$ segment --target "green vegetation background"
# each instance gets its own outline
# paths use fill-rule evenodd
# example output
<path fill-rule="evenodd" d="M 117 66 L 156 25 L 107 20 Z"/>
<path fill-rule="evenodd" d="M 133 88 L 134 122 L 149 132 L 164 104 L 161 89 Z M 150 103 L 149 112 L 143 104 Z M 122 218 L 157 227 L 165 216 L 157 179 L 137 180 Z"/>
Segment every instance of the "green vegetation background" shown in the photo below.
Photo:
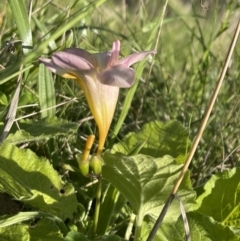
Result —
<path fill-rule="evenodd" d="M 141 79 L 126 119 L 117 137 L 121 139 L 129 132 L 134 132 L 150 121 L 155 120 L 167 121 L 173 119 L 179 120 L 188 131 L 191 141 L 194 138 L 220 72 L 238 20 L 240 6 L 238 1 L 203 1 L 203 7 L 200 1 L 178 1 L 170 0 L 168 4 L 161 28 L 161 32 L 153 67 L 150 73 L 150 61 L 146 63 Z M 73 46 L 96 52 L 108 50 L 114 40 L 119 39 L 122 45 L 120 54 L 124 56 L 136 51 L 145 50 L 152 30 L 159 23 L 165 2 L 157 0 L 146 1 L 117 1 L 109 0 L 84 17 L 74 26 L 48 45 L 41 53 L 36 52 L 33 62 L 34 66 L 29 73 L 27 80 L 23 83 L 17 115 L 20 119 L 27 115 L 37 113 L 24 119 L 41 120 L 37 90 L 38 66 L 37 58 L 45 53 L 49 55 L 56 49 L 62 49 L 68 46 Z M 213 173 L 239 165 L 239 136 L 240 124 L 239 120 L 240 84 L 240 46 L 238 42 L 222 88 L 210 120 L 191 166 L 193 185 L 198 186 L 206 182 Z M 34 48 L 71 20 L 71 16 L 75 16 L 88 7 L 89 1 L 60 1 L 33 1 L 31 24 Z M 45 156 L 55 163 L 59 162 L 59 155 L 64 160 L 72 159 L 74 151 L 74 144 L 77 140 L 79 150 L 83 149 L 86 136 L 91 133 L 97 134 L 97 130 L 93 120 L 81 124 L 77 137 L 73 134 L 54 140 L 43 141 L 37 144 L 29 143 L 29 147 L 41 156 Z M 62 106 L 56 108 L 56 115 L 63 119 L 74 122 L 79 122 L 84 118 L 91 116 L 82 92 L 74 81 L 67 81 L 55 76 L 56 101 L 57 105 L 72 99 Z M 0 5 L 0 26 L 1 50 L 5 45 L 5 41 L 9 39 L 14 31 L 18 34 L 7 0 L 1 0 Z M 0 86 L 0 92 L 5 94 L 6 98 L 1 100 L 0 107 L 0 121 L 3 122 L 6 112 L 6 107 L 10 102 L 16 86 L 16 77 Z M 8 69 L 7 74 L 14 74 L 14 67 L 22 58 L 21 49 L 18 45 L 15 55 L 8 54 L 0 60 L 0 64 Z M 122 108 L 123 102 L 128 90 L 121 90 L 119 101 L 110 132 L 110 136 L 117 121 Z M 6 71 L 0 71 L 0 80 L 6 78 Z M 105 148 L 110 148 L 114 142 L 109 139 Z M 17 128 L 14 124 L 12 132 Z M 154 48 L 155 41 L 151 47 Z"/>

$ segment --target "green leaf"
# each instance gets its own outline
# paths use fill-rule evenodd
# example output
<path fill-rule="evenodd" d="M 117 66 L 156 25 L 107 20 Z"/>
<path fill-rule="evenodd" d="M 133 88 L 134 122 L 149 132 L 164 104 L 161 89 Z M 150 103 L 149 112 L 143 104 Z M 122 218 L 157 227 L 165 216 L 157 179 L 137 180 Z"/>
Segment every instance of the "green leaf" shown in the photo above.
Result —
<path fill-rule="evenodd" d="M 34 67 L 34 65 L 33 64 L 29 65 L 26 67 L 22 69 L 19 69 L 20 65 L 20 63 L 16 63 L 12 68 L 8 68 L 2 71 L 1 70 L 1 74 L 0 85 L 1 85 L 17 76 L 19 76 L 19 74 L 29 71 L 30 69 Z"/>
<path fill-rule="evenodd" d="M 41 32 L 41 33 L 44 37 L 45 40 L 49 39 L 50 35 L 51 36 L 48 30 L 45 26 L 44 24 L 46 23 L 42 21 L 37 20 L 39 19 L 34 16 L 32 16 L 32 18 L 35 23 L 38 27 Z M 51 50 L 53 50 L 53 51 L 57 49 L 57 47 L 56 42 L 52 39 L 51 39 L 48 44 Z"/>
<path fill-rule="evenodd" d="M 8 105 L 8 101 L 7 97 L 4 93 L 0 91 L 0 105 L 7 106 Z"/>
<path fill-rule="evenodd" d="M 30 104 L 36 103 L 38 99 L 31 92 L 27 91 L 28 92 L 23 93 L 22 92 L 18 102 L 18 107 L 20 110 L 21 106 L 24 106 Z"/>
<path fill-rule="evenodd" d="M 38 212 L 34 211 L 36 212 L 19 212 L 18 214 L 11 216 L 8 217 L 4 216 L 0 217 L 0 228 L 6 227 L 26 221 L 31 220 L 43 218 L 47 218 L 53 221 L 59 228 L 63 234 L 65 234 L 69 231 L 68 230 L 63 221 L 57 217 L 47 213 L 43 212 Z"/>
<path fill-rule="evenodd" d="M 108 229 L 109 228 L 113 225 L 119 215 L 122 208 L 126 203 L 126 199 L 122 196 L 116 188 L 109 184 L 108 187 L 103 195 L 101 205 L 100 211 L 98 224 L 96 233 L 100 235 L 106 233 Z"/>
<path fill-rule="evenodd" d="M 73 43 L 74 37 L 73 31 L 70 30 L 70 34 L 69 34 L 67 39 L 65 43 L 65 47 L 67 48 L 71 47 Z"/>
<path fill-rule="evenodd" d="M 142 218 L 148 213 L 156 218 L 170 193 L 182 167 L 182 165 L 177 165 L 173 158 L 169 156 L 165 156 L 161 158 L 155 158 L 148 156 L 139 154 L 139 155 L 129 157 L 119 154 L 115 154 L 105 153 L 103 157 L 105 164 L 103 167 L 103 177 L 119 190 L 122 195 L 129 201 L 133 209 L 138 216 Z M 191 188 L 190 177 L 189 179 L 189 172 L 185 177 L 182 183 L 178 194 L 181 198 L 184 204 L 186 209 L 193 205 L 193 201 L 195 196 L 194 192 Z M 180 213 L 177 201 L 172 206 L 168 218 L 171 221 L 179 216 Z"/>
<path fill-rule="evenodd" d="M 14 225 L 10 226 L 12 227 L 8 227 L 0 228 L 0 241 L 30 241 L 30 236 L 28 232 L 29 226 L 30 225 L 24 224 L 18 224 Z"/>
<path fill-rule="evenodd" d="M 39 217 L 39 212 L 19 212 L 19 213 L 13 216 L 7 217 L 0 217 L 0 228 L 6 227 L 12 225 L 23 222 L 24 221 L 31 220 L 35 218 Z"/>
<path fill-rule="evenodd" d="M 84 235 L 76 231 L 73 231 L 73 230 L 69 232 L 65 238 L 64 241 L 89 241 Z"/>
<path fill-rule="evenodd" d="M 30 229 L 29 227 L 29 232 L 31 239 L 31 241 L 38 241 L 42 240 L 47 241 L 64 241 L 63 235 L 62 234 L 59 229 L 55 224 L 54 222 L 49 219 L 43 218 L 38 221 L 37 224 L 32 225 Z"/>
<path fill-rule="evenodd" d="M 140 153 L 152 156 L 153 157 L 161 157 L 165 155 L 169 155 L 175 158 L 179 163 L 184 163 L 190 144 L 187 132 L 178 121 L 173 120 L 165 123 L 158 121 L 154 121 L 144 125 L 138 132 L 129 134 L 119 143 L 113 146 L 111 152 L 114 153 L 119 152 L 123 153 L 127 155 L 134 149 L 143 143 L 142 149 L 138 152 Z"/>
<path fill-rule="evenodd" d="M 29 23 L 28 16 L 25 4 L 26 4 L 26 2 L 22 0 L 9 0 L 8 2 L 12 11 L 18 30 L 20 37 L 23 42 L 22 45 L 27 47 L 28 48 L 23 48 L 24 55 L 30 52 L 29 46 L 30 47 L 32 47 L 32 35 L 31 28 Z"/>
<path fill-rule="evenodd" d="M 228 227 L 224 227 L 224 226 L 217 222 L 212 218 L 196 212 L 191 212 L 186 214 L 188 219 L 190 230 L 191 240 L 194 241 L 226 241 L 240 241 L 240 237 L 234 234 L 232 230 Z M 185 241 L 185 234 L 183 222 L 182 217 L 179 217 L 177 222 L 171 223 L 164 223 L 160 228 L 154 238 L 154 241 L 169 241 L 167 240 L 176 241 Z M 143 225 L 142 232 L 142 237 L 141 235 L 142 240 L 146 240 L 148 236 L 153 225 L 152 221 L 146 219 Z"/>
<path fill-rule="evenodd" d="M 124 241 L 126 240 L 116 235 L 104 235 L 106 236 L 101 236 L 94 239 L 93 241 Z"/>
<path fill-rule="evenodd" d="M 71 217 L 77 206 L 77 202 L 74 189 L 72 185 L 63 181 L 60 176 L 52 166 L 47 159 L 38 157 L 32 151 L 20 149 L 10 144 L 3 144 L 0 148 L 0 191 L 8 194 L 18 200 L 29 204 L 36 207 L 41 210 L 50 213 L 63 219 Z"/>
<path fill-rule="evenodd" d="M 72 133 L 76 133 L 78 128 L 78 124 L 66 121 L 62 119 L 58 119 L 57 117 L 51 117 L 53 118 L 48 118 L 37 121 L 32 121 L 30 120 L 19 122 L 19 124 L 21 131 L 17 131 L 17 132 L 13 134 L 9 134 L 9 135 L 4 142 L 5 143 L 18 144 L 27 142 L 32 141 L 38 141 L 53 137 L 55 137 L 61 135 L 69 135 Z"/>
<path fill-rule="evenodd" d="M 212 217 L 217 221 L 222 223 L 223 225 L 232 226 L 240 229 L 240 168 L 233 168 L 232 170 L 226 171 L 212 176 L 210 180 L 208 181 L 204 187 L 204 193 L 198 197 L 197 202 L 200 206 L 198 211 Z"/>
<path fill-rule="evenodd" d="M 55 109 L 56 104 L 55 91 L 52 73 L 42 64 L 39 65 L 39 69 L 38 86 L 39 98 L 41 113 L 41 117 L 43 118 L 48 116 L 51 117 L 55 116 L 56 108 Z"/>
<path fill-rule="evenodd" d="M 64 241 L 63 236 L 59 229 L 55 224 L 54 222 L 49 219 L 44 218 L 39 220 L 36 224 L 31 224 L 31 221 L 27 224 L 17 224 L 0 228 L 0 241 L 29 241 L 38 241 L 42 240 L 47 241 Z"/>

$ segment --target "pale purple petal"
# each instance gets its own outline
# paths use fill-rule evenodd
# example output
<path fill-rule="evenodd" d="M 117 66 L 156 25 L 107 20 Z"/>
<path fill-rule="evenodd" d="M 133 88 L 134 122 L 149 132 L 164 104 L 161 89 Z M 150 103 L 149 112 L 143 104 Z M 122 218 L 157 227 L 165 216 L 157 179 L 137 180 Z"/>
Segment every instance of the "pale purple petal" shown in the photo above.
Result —
<path fill-rule="evenodd" d="M 102 52 L 104 53 L 99 53 L 93 54 L 94 57 L 97 64 L 98 68 L 99 71 L 103 71 L 102 70 L 107 68 L 112 54 L 111 52 Z"/>
<path fill-rule="evenodd" d="M 111 52 L 112 53 L 111 58 L 109 62 L 110 67 L 111 66 L 117 64 L 119 56 L 120 48 L 120 42 L 121 41 L 117 40 L 115 41 L 114 41 Z"/>
<path fill-rule="evenodd" d="M 78 56 L 76 57 L 80 57 L 84 59 L 85 59 L 95 67 L 96 67 L 96 63 L 97 64 L 93 54 L 90 53 L 85 50 L 77 48 L 68 48 L 63 51 L 61 52 L 65 52 Z"/>
<path fill-rule="evenodd" d="M 61 76 L 65 74 L 66 74 L 66 70 L 64 70 L 53 64 L 51 59 L 43 58 L 39 58 L 39 61 L 45 65 L 50 71 L 57 74 Z"/>
<path fill-rule="evenodd" d="M 39 61 L 45 65 L 48 69 L 54 73 L 56 73 L 56 69 L 57 69 L 55 65 L 53 64 L 51 59 L 45 58 L 39 58 Z"/>
<path fill-rule="evenodd" d="M 77 55 L 76 53 L 80 52 L 79 51 L 75 51 L 75 53 L 65 51 L 61 51 L 61 52 L 54 53 L 52 56 L 52 63 L 60 68 L 64 69 L 69 72 L 74 73 L 83 73 L 87 72 L 92 71 L 94 70 L 94 66 L 86 59 L 82 57 Z"/>
<path fill-rule="evenodd" d="M 120 60 L 119 60 L 118 64 L 122 64 L 126 66 L 127 67 L 131 66 L 132 65 L 137 62 L 142 60 L 150 54 L 153 54 L 157 52 L 155 51 L 145 51 L 143 52 L 135 53 Z"/>
<path fill-rule="evenodd" d="M 113 43 L 112 49 L 111 51 L 100 53 L 94 54 L 94 56 L 96 60 L 99 71 L 100 72 L 105 69 L 111 66 L 112 65 L 116 64 L 118 62 L 120 47 L 120 42 L 121 41 L 117 40 Z"/>
<path fill-rule="evenodd" d="M 112 86 L 116 86 L 122 88 L 130 88 L 134 82 L 135 77 L 135 73 L 133 69 L 125 67 L 124 65 L 116 65 L 102 72 L 97 75 L 98 79 L 102 84 Z"/>

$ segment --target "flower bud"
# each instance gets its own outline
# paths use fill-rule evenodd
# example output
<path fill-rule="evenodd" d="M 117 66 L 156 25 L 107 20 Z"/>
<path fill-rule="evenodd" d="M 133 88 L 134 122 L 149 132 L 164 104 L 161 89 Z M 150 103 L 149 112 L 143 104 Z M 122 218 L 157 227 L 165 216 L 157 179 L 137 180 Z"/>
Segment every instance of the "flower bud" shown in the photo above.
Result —
<path fill-rule="evenodd" d="M 78 163 L 79 168 L 81 173 L 82 173 L 83 176 L 87 176 L 89 173 L 89 162 L 88 158 L 87 160 L 82 160 L 82 156 L 79 152 L 75 157 Z"/>
<path fill-rule="evenodd" d="M 90 165 L 95 175 L 100 175 L 102 172 L 102 166 L 103 162 L 102 158 L 98 155 L 93 155 L 91 159 L 90 160 Z"/>

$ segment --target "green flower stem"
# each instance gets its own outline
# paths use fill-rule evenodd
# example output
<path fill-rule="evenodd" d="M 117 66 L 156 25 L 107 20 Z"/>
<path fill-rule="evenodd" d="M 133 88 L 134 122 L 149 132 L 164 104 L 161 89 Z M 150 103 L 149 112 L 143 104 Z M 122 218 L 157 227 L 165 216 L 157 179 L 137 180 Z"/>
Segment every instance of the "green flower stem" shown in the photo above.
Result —
<path fill-rule="evenodd" d="M 98 184 L 96 196 L 96 203 L 94 216 L 93 225 L 93 236 L 95 236 L 97 228 L 99 216 L 100 208 L 100 202 L 102 187 L 102 179 L 103 178 L 99 177 L 98 182 Z"/>
<path fill-rule="evenodd" d="M 133 226 L 136 216 L 134 213 L 132 213 L 130 218 L 129 222 L 125 235 L 125 239 L 128 240 L 129 240 L 131 235 Z"/>
<path fill-rule="evenodd" d="M 141 231 L 143 219 L 143 215 L 139 213 L 138 214 L 136 218 L 136 224 L 135 228 L 136 228 L 135 230 L 134 241 L 140 241 L 141 239 Z"/>

